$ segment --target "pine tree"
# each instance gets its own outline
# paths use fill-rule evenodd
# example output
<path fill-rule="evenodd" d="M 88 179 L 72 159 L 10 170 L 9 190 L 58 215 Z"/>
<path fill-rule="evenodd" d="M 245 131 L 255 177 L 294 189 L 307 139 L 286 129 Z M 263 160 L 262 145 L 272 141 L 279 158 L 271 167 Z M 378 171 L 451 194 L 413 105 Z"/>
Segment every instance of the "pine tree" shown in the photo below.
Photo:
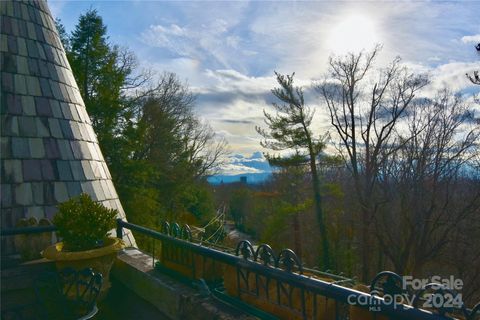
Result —
<path fill-rule="evenodd" d="M 70 50 L 70 39 L 68 34 L 63 24 L 59 18 L 56 18 L 55 21 L 55 25 L 61 41 L 65 51 L 68 53 Z"/>
<path fill-rule="evenodd" d="M 265 139 L 260 143 L 264 147 L 275 151 L 288 150 L 294 150 L 296 155 L 288 157 L 272 156 L 267 155 L 267 158 L 272 165 L 281 166 L 297 166 L 303 164 L 307 164 L 310 169 L 315 209 L 318 224 L 322 243 L 322 267 L 326 269 L 330 268 L 330 262 L 328 236 L 322 204 L 322 198 L 320 192 L 320 181 L 317 166 L 317 158 L 325 148 L 324 137 L 315 138 L 311 130 L 311 125 L 314 113 L 309 107 L 305 105 L 303 89 L 299 87 L 295 87 L 293 83 L 294 74 L 285 76 L 275 72 L 277 81 L 280 86 L 272 90 L 273 95 L 282 103 L 273 103 L 273 106 L 277 113 L 273 115 L 264 111 L 265 122 L 268 127 L 268 131 L 260 127 L 256 127 L 257 132 Z"/>
<path fill-rule="evenodd" d="M 108 44 L 107 29 L 96 10 L 92 9 L 81 16 L 69 40 L 70 49 L 67 54 L 70 63 L 95 131 L 98 137 L 100 145 L 107 156 L 107 162 L 110 153 L 108 149 L 111 144 L 122 108 L 122 89 L 131 70 L 130 68 L 124 68 L 120 59 L 119 48 Z"/>
<path fill-rule="evenodd" d="M 188 215 L 199 221 L 215 213 L 210 187 L 205 182 L 205 177 L 217 166 L 224 151 L 224 142 L 217 142 L 212 129 L 198 119 L 193 112 L 194 96 L 188 88 L 173 73 L 160 76 L 157 85 L 152 83 L 152 73 L 138 70 L 135 55 L 108 42 L 107 29 L 96 10 L 90 10 L 81 15 L 74 31 L 68 36 L 60 21 L 57 21 L 57 30 L 63 35 L 62 40 L 67 51 L 67 56 L 99 141 L 100 147 L 111 172 L 113 179 L 129 221 L 151 227 L 157 227 L 160 220 L 168 218 L 181 222 L 182 215 Z M 143 244 L 141 237 L 137 237 L 137 243 Z"/>

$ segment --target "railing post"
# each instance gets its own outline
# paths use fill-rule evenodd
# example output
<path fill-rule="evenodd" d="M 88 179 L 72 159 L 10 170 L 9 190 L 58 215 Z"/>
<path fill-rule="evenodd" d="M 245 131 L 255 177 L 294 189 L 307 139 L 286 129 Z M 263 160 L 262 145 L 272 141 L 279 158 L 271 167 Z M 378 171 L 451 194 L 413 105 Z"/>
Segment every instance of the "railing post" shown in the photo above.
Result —
<path fill-rule="evenodd" d="M 120 239 L 124 238 L 123 237 L 123 229 L 122 222 L 123 222 L 121 218 L 117 218 L 116 221 L 117 225 L 116 230 L 116 237 Z"/>

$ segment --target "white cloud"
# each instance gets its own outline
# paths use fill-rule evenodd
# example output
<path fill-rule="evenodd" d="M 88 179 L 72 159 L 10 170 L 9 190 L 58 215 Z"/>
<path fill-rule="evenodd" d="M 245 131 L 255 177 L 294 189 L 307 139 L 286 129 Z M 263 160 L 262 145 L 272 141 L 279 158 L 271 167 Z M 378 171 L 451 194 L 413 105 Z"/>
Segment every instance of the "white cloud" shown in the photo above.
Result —
<path fill-rule="evenodd" d="M 274 113 L 271 103 L 276 100 L 270 90 L 278 85 L 274 76 L 268 77 L 252 77 L 230 69 L 220 70 L 207 70 L 206 74 L 211 81 L 208 85 L 193 87 L 198 96 L 198 106 L 197 113 L 203 118 L 209 121 L 214 129 L 229 142 L 231 149 L 245 154 L 260 150 L 267 151 L 260 146 L 261 137 L 255 130 L 255 126 L 265 126 L 263 110 Z M 319 99 L 307 89 L 311 86 L 311 79 L 296 77 L 295 84 L 305 86 L 307 103 L 315 110 L 314 127 L 318 135 L 327 131 L 326 109 L 319 106 Z"/>
<path fill-rule="evenodd" d="M 295 84 L 309 87 L 312 79 L 321 79 L 327 69 L 329 52 L 328 42 L 336 26 L 353 14 L 362 17 L 373 24 L 376 39 L 385 45 L 378 62 L 383 66 L 398 54 L 412 70 L 429 73 L 434 81 L 425 92 L 430 95 L 444 86 L 469 94 L 480 89 L 471 85 L 464 73 L 478 69 L 478 55 L 472 45 L 480 42 L 480 31 L 478 21 L 480 2 L 426 2 L 410 1 L 394 2 L 336 1 L 302 2 L 248 2 L 244 1 L 222 2 L 154 2 L 133 2 L 110 2 L 101 13 L 108 25 L 108 32 L 114 42 L 120 37 L 137 55 L 143 66 L 160 72 L 167 71 L 175 72 L 182 79 L 186 79 L 194 92 L 198 94 L 197 113 L 203 119 L 208 120 L 217 134 L 228 139 L 232 151 L 248 155 L 260 149 L 260 137 L 255 130 L 255 125 L 263 125 L 263 109 L 271 110 L 271 103 L 274 99 L 270 91 L 276 84 L 273 71 L 284 73 L 296 72 Z M 61 17 L 67 25 L 76 22 L 80 8 L 89 7 L 86 3 L 51 0 L 49 5 L 54 15 Z M 324 107 L 320 105 L 317 97 L 308 93 L 307 101 L 316 111 L 313 128 L 318 135 L 330 128 Z M 338 37 L 335 41 L 348 48 L 348 37 Z M 241 170 L 243 165 L 230 162 L 230 172 Z"/>
<path fill-rule="evenodd" d="M 66 3 L 66 1 L 62 0 L 52 0 L 54 1 L 49 1 L 48 4 L 50 10 L 54 18 L 60 18 L 62 13 L 62 11 Z"/>
<path fill-rule="evenodd" d="M 226 37 L 226 41 L 227 45 L 231 46 L 233 48 L 238 49 L 239 45 L 240 41 L 241 43 L 241 38 L 238 36 L 234 35 L 232 36 L 228 36 Z"/>
<path fill-rule="evenodd" d="M 438 56 L 435 56 L 428 58 L 428 61 L 435 61 L 433 62 L 441 61 L 441 60 Z"/>
<path fill-rule="evenodd" d="M 264 171 L 249 167 L 239 164 L 227 164 L 223 166 L 222 165 L 221 172 L 222 174 L 227 175 L 233 175 L 250 173 L 264 173 L 262 172 Z"/>
<path fill-rule="evenodd" d="M 230 58 L 242 52 L 240 48 L 243 38 L 229 31 L 232 25 L 223 19 L 217 18 L 201 24 L 172 24 L 168 25 L 160 24 L 152 25 L 141 33 L 140 37 L 144 45 L 152 47 L 165 49 L 176 55 L 201 61 L 204 67 L 213 66 L 216 68 L 230 68 L 235 64 L 235 60 Z"/>
<path fill-rule="evenodd" d="M 334 27 L 348 15 L 355 14 L 371 21 L 377 38 L 384 46 L 378 62 L 383 65 L 399 55 L 412 70 L 430 73 L 433 81 L 426 92 L 430 94 L 443 87 L 447 86 L 456 91 L 473 90 L 464 73 L 470 73 L 478 67 L 478 55 L 469 43 L 480 40 L 479 30 L 476 21 L 480 3 L 469 2 L 467 6 L 455 3 L 387 2 L 368 3 L 364 2 L 252 2 L 248 3 L 222 3 L 214 6 L 197 3 L 179 3 L 179 15 L 169 20 L 157 20 L 141 33 L 142 44 L 151 50 L 150 60 L 157 59 L 156 68 L 175 72 L 182 78 L 187 78 L 194 92 L 198 94 L 198 114 L 209 122 L 218 134 L 227 138 L 232 150 L 248 153 L 261 149 L 259 145 L 260 138 L 253 128 L 263 123 L 263 108 L 269 110 L 273 97 L 270 91 L 276 85 L 273 70 L 283 73 L 296 72 L 296 84 L 309 87 L 312 79 L 321 78 L 326 70 L 329 53 L 327 43 Z M 320 134 L 329 128 L 324 112 L 324 108 L 318 105 L 318 99 L 308 96 L 308 101 L 317 111 L 314 126 Z"/>
<path fill-rule="evenodd" d="M 186 28 L 183 28 L 175 24 L 172 24 L 168 26 L 156 25 L 152 25 L 140 35 L 144 43 L 154 47 L 165 48 L 178 54 L 182 55 L 188 51 L 189 44 L 185 42 L 188 41 L 188 32 Z"/>
<path fill-rule="evenodd" d="M 463 43 L 476 43 L 474 44 L 480 43 L 480 34 L 476 34 L 476 35 L 469 36 L 465 36 L 461 38 L 461 39 Z"/>
<path fill-rule="evenodd" d="M 225 164 L 222 166 L 221 171 L 223 175 L 230 175 L 264 173 L 270 173 L 272 170 L 262 153 L 257 151 L 258 152 L 253 152 L 249 157 L 237 153 L 230 156 L 225 159 Z"/>
<path fill-rule="evenodd" d="M 228 31 L 228 24 L 225 20 L 221 19 L 214 19 L 213 22 L 208 25 L 206 25 L 206 28 L 208 28 L 212 34 L 220 34 L 224 33 Z"/>
<path fill-rule="evenodd" d="M 276 82 L 273 73 L 271 76 L 255 77 L 248 76 L 236 70 L 228 69 L 223 69 L 213 70 L 207 69 L 204 74 L 209 78 L 215 81 L 215 84 L 207 87 L 202 87 L 201 91 L 204 93 L 230 93 L 236 96 L 241 95 L 247 98 L 247 97 L 254 98 L 248 100 L 258 100 L 258 95 L 270 94 L 270 90 L 275 86 Z"/>
<path fill-rule="evenodd" d="M 241 81 L 250 80 L 250 78 L 243 74 L 235 70 L 229 69 L 225 69 L 213 70 L 207 69 L 205 72 L 206 76 L 213 77 L 221 82 L 233 80 L 234 81 Z"/>
<path fill-rule="evenodd" d="M 264 126 L 263 108 L 272 112 L 271 103 L 275 99 L 270 91 L 276 84 L 274 77 L 251 77 L 234 70 L 207 70 L 207 76 L 213 80 L 207 87 L 195 88 L 199 95 L 199 114 L 210 122 L 215 130 L 220 131 L 230 144 L 232 150 L 248 153 L 258 150 L 268 151 L 261 148 L 259 143 L 261 138 L 255 130 L 255 126 Z M 428 96 L 434 96 L 438 90 L 447 87 L 456 92 L 469 92 L 473 90 L 480 91 L 469 82 L 465 74 L 470 73 L 479 65 L 475 62 L 457 62 L 456 61 L 432 67 L 424 64 L 404 63 L 414 72 L 428 73 L 433 81 L 422 93 Z M 313 126 L 314 132 L 319 135 L 331 130 L 325 108 L 314 94 L 309 93 L 306 97 L 306 103 L 316 111 Z M 299 78 L 295 81 L 300 85 L 308 88 L 311 84 L 311 79 Z"/>
<path fill-rule="evenodd" d="M 443 64 L 431 69 L 429 73 L 431 74 L 432 82 L 428 88 L 432 92 L 439 90 L 446 87 L 456 92 L 460 92 L 470 88 L 480 93 L 480 90 L 470 82 L 466 76 L 467 73 L 471 74 L 474 70 L 478 69 L 478 62 L 452 62 Z"/>

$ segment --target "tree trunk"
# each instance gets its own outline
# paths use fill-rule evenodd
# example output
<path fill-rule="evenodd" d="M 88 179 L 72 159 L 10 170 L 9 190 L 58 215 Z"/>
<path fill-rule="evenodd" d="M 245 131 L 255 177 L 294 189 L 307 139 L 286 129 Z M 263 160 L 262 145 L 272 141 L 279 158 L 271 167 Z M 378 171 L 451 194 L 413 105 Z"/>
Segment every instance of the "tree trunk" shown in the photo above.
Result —
<path fill-rule="evenodd" d="M 302 259 L 302 244 L 300 228 L 299 215 L 300 214 L 296 213 L 294 215 L 293 225 L 294 233 L 294 240 L 295 252 L 297 256 L 301 259 Z"/>
<path fill-rule="evenodd" d="M 370 283 L 370 276 L 369 272 L 370 270 L 369 266 L 370 262 L 370 253 L 372 249 L 370 246 L 370 236 L 369 231 L 370 223 L 368 218 L 369 214 L 368 215 L 368 210 L 364 209 L 362 211 L 362 234 L 361 232 L 362 237 L 361 241 L 362 247 L 362 281 L 366 283 Z"/>
<path fill-rule="evenodd" d="M 310 165 L 311 169 L 312 181 L 314 196 L 315 211 L 320 230 L 320 234 L 322 245 L 322 257 L 323 269 L 329 269 L 330 267 L 329 245 L 324 216 L 322 206 L 320 190 L 320 184 L 317 170 L 315 157 L 311 148 L 310 151 Z"/>

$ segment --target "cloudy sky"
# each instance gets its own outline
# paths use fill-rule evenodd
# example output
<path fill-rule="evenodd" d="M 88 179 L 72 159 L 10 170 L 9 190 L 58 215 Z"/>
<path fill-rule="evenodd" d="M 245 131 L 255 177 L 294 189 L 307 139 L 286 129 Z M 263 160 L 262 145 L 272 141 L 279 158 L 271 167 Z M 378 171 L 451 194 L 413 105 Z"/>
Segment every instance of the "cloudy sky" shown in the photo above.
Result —
<path fill-rule="evenodd" d="M 68 32 L 73 29 L 80 13 L 94 7 L 104 19 L 112 43 L 126 46 L 136 53 L 143 67 L 159 71 L 172 71 L 187 81 L 192 89 L 198 94 L 197 113 L 208 121 L 217 133 L 228 140 L 235 164 L 227 170 L 232 173 L 242 173 L 238 156 L 248 159 L 255 151 L 264 151 L 259 145 L 259 138 L 254 126 L 262 123 L 262 110 L 273 102 L 270 90 L 275 84 L 273 72 L 296 73 L 297 84 L 309 86 L 313 80 L 323 78 L 326 71 L 326 63 L 330 55 L 371 48 L 376 42 L 384 45 L 378 64 L 385 64 L 400 55 L 403 62 L 416 70 L 429 73 L 433 77 L 432 90 L 446 85 L 467 95 L 480 91 L 468 82 L 464 74 L 480 67 L 480 55 L 475 52 L 474 45 L 480 41 L 480 1 L 427 1 L 341 1 L 294 2 L 192 1 L 59 1 L 49 0 L 52 13 L 61 19 Z M 308 103 L 318 109 L 316 127 L 319 133 L 330 128 L 324 120 L 322 108 L 317 97 L 310 95 Z"/>

